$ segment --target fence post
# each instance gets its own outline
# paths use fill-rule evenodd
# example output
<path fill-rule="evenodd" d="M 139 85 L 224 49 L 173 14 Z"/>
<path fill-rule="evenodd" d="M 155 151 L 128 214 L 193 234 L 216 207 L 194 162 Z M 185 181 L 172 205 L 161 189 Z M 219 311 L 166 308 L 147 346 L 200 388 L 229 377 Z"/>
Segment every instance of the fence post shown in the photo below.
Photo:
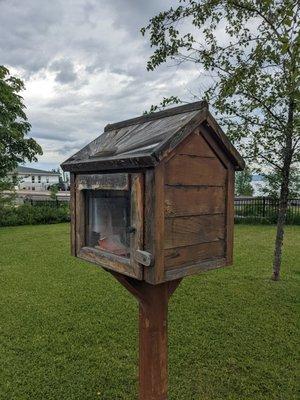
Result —
<path fill-rule="evenodd" d="M 263 217 L 265 217 L 265 213 L 266 203 L 266 199 L 267 198 L 263 197 Z"/>

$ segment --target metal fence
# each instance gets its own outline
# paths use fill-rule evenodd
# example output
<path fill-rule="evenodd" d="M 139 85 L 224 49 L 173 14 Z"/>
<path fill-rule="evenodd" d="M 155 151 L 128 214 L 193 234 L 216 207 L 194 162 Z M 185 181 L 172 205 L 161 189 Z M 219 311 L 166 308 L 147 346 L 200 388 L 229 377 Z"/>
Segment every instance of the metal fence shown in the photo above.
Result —
<path fill-rule="evenodd" d="M 44 200 L 29 198 L 27 198 L 23 200 L 24 202 L 24 204 L 29 204 L 33 206 L 42 207 L 44 206 L 57 208 L 63 205 L 68 205 L 69 199 L 63 199 L 65 200 L 57 199 L 50 199 Z"/>
<path fill-rule="evenodd" d="M 234 200 L 235 212 L 235 221 L 241 223 L 249 223 L 253 222 L 268 223 L 277 223 L 277 218 L 279 206 L 279 199 L 268 197 L 239 197 Z M 51 199 L 41 199 L 25 198 L 23 202 L 35 206 L 48 206 L 57 208 L 64 205 L 66 206 L 69 202 L 69 198 Z M 287 216 L 287 223 L 300 225 L 300 198 L 298 199 L 291 199 L 289 200 Z"/>
<path fill-rule="evenodd" d="M 235 199 L 235 219 L 237 222 L 258 221 L 258 222 L 275 223 L 277 222 L 277 218 L 279 206 L 279 199 L 268 197 L 240 197 Z M 300 224 L 300 199 L 290 199 L 289 201 L 287 215 L 287 223 L 296 224 Z"/>

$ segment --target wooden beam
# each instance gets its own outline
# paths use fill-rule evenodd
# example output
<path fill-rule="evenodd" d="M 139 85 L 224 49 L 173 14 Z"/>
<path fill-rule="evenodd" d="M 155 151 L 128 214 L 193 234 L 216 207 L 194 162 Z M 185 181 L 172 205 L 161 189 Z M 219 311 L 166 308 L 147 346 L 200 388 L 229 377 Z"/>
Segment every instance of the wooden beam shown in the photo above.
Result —
<path fill-rule="evenodd" d="M 158 285 L 150 285 L 144 286 L 144 294 L 146 301 L 140 302 L 139 309 L 139 400 L 167 400 L 168 394 L 168 337 L 167 322 L 169 291 L 169 283 L 165 283 Z"/>
<path fill-rule="evenodd" d="M 168 315 L 168 303 L 170 298 L 180 283 L 181 279 L 175 280 L 171 282 L 166 282 L 156 285 L 149 284 L 144 281 L 140 281 L 130 278 L 118 273 L 109 271 L 139 302 L 139 400 L 167 400 L 168 396 L 168 329 L 167 325 Z"/>
<path fill-rule="evenodd" d="M 70 231 L 71 241 L 70 239 L 71 247 L 71 254 L 72 256 L 76 256 L 76 220 L 75 216 L 76 204 L 76 200 L 75 195 L 76 197 L 75 178 L 76 180 L 75 175 L 74 173 L 70 173 L 70 201 L 69 205 L 70 209 L 70 214 L 71 220 L 70 227 Z"/>

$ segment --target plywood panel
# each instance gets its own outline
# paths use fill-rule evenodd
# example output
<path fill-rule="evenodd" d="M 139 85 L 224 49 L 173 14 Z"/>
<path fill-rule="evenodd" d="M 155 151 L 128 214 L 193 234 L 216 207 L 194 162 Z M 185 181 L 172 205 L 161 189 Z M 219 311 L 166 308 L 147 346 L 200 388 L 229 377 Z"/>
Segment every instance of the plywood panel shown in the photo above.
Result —
<path fill-rule="evenodd" d="M 196 263 L 204 260 L 224 257 L 225 253 L 225 244 L 224 240 L 220 240 L 215 242 L 203 243 L 190 246 L 176 248 L 165 250 L 165 265 L 166 269 L 178 268 L 186 264 Z"/>
<path fill-rule="evenodd" d="M 216 158 L 202 158 L 197 156 L 182 154 L 175 155 L 167 164 L 166 171 L 165 184 L 172 185 L 217 185 L 221 186 L 225 185 L 226 177 L 226 170 L 219 160 Z"/>
<path fill-rule="evenodd" d="M 165 221 L 165 237 L 164 244 L 166 249 L 197 244 L 207 242 L 215 241 L 224 239 L 225 215 L 205 215 L 203 216 L 167 218 Z"/>
<path fill-rule="evenodd" d="M 165 213 L 166 217 L 195 215 L 208 214 L 224 213 L 225 207 L 225 192 L 223 187 L 193 187 L 171 186 L 165 186 Z"/>

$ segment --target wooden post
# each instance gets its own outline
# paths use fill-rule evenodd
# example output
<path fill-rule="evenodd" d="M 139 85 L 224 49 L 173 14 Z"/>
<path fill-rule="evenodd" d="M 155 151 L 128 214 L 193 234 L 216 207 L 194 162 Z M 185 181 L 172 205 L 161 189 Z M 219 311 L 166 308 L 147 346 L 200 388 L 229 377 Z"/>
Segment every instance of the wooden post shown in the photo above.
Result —
<path fill-rule="evenodd" d="M 168 332 L 167 328 L 168 306 L 169 299 L 180 283 L 181 279 L 164 283 L 157 285 L 153 285 L 127 277 L 118 273 L 111 272 L 120 283 L 131 293 L 138 299 L 139 303 L 139 400 L 167 400 L 168 396 Z"/>
<path fill-rule="evenodd" d="M 165 283 L 154 286 L 149 284 L 144 287 L 144 297 L 139 304 L 139 400 L 167 400 L 168 373 L 168 365 L 167 345 L 168 341 L 167 326 L 168 300 L 168 284 Z"/>

